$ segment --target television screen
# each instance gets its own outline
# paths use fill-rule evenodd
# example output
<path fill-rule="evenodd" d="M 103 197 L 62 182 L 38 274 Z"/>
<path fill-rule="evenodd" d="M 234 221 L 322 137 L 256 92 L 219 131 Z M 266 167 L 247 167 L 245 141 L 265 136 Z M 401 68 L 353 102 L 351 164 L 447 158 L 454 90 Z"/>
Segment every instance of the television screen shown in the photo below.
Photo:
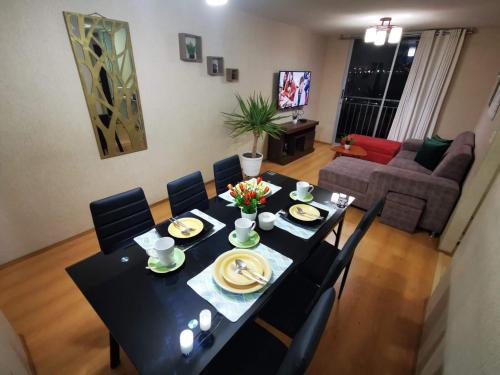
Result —
<path fill-rule="evenodd" d="M 278 109 L 286 109 L 300 107 L 308 104 L 311 76 L 311 71 L 279 71 L 278 94 Z"/>

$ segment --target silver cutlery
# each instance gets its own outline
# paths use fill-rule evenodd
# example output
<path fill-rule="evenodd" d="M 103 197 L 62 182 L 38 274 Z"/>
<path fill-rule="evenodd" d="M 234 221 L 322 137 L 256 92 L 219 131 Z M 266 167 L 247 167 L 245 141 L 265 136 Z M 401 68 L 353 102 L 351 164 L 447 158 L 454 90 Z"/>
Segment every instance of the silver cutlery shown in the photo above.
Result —
<path fill-rule="evenodd" d="M 190 231 L 194 231 L 194 229 L 186 226 L 186 225 L 179 221 L 172 218 L 169 219 L 169 220 L 176 228 L 180 229 L 182 234 L 187 236 L 188 235 L 192 232 Z"/>
<path fill-rule="evenodd" d="M 266 285 L 266 283 L 255 277 L 251 276 L 251 274 L 245 273 L 243 273 L 243 270 L 239 268 L 236 268 L 235 270 L 237 274 L 240 274 L 247 278 L 256 282 L 261 285 Z"/>
<path fill-rule="evenodd" d="M 255 278 L 261 280 L 257 282 L 261 283 L 265 283 L 264 284 L 269 282 L 269 280 L 265 278 L 261 275 L 249 268 L 246 263 L 242 260 L 241 259 L 237 259 L 235 260 L 236 268 L 238 273 L 241 273 L 241 271 L 248 271 Z"/>
<path fill-rule="evenodd" d="M 305 211 L 300 207 L 296 207 L 298 213 L 303 216 L 307 216 L 316 219 L 323 219 L 323 217 L 312 214 Z"/>

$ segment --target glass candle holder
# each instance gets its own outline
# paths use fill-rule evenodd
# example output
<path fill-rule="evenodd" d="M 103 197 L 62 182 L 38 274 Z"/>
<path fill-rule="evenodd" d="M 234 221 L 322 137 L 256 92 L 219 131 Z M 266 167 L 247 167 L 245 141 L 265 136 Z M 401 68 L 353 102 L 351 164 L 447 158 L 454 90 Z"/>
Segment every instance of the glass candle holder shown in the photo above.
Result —
<path fill-rule="evenodd" d="M 194 337 L 193 333 L 190 329 L 186 329 L 181 332 L 180 337 L 180 345 L 182 354 L 186 356 L 190 354 L 193 348 L 193 343 Z"/>
<path fill-rule="evenodd" d="M 211 311 L 207 309 L 201 311 L 199 317 L 200 329 L 205 332 L 211 329 Z"/>

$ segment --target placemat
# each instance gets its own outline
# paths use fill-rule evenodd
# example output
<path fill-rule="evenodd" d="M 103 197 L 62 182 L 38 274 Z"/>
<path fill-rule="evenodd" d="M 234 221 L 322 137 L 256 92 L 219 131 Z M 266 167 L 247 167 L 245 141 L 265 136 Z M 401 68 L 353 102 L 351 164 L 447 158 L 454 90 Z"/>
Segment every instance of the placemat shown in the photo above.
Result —
<path fill-rule="evenodd" d="M 198 294 L 213 306 L 220 313 L 232 322 L 236 322 L 255 302 L 264 292 L 267 288 L 267 286 L 257 292 L 248 294 L 237 294 L 226 291 L 219 287 L 213 279 L 213 263 L 186 283 Z M 260 254 L 268 261 L 272 271 L 271 279 L 269 284 L 272 284 L 292 263 L 291 259 L 261 243 L 257 247 L 252 250 Z"/>
<path fill-rule="evenodd" d="M 230 194 L 229 190 L 217 196 L 229 202 L 231 204 L 227 206 L 235 206 L 234 199 Z M 266 181 L 267 184 L 269 185 L 271 192 L 267 197 L 269 197 L 276 193 L 277 192 L 283 188 Z"/>
<path fill-rule="evenodd" d="M 190 210 L 190 212 L 204 219 L 214 225 L 214 227 L 211 232 L 206 235 L 196 242 L 187 246 L 175 245 L 181 250 L 185 251 L 208 238 L 226 226 L 225 224 L 212 217 L 205 213 L 197 209 Z M 134 241 L 140 246 L 147 252 L 153 248 L 156 240 L 160 238 L 160 234 L 154 228 L 149 231 L 145 233 L 134 238 Z"/>
<path fill-rule="evenodd" d="M 296 236 L 304 239 L 308 239 L 312 237 L 321 226 L 314 227 L 310 228 L 303 226 L 297 225 L 286 220 L 287 219 L 282 218 L 280 214 L 276 213 L 275 226 L 288 232 Z M 311 205 L 320 208 L 329 212 L 329 213 L 325 221 L 329 219 L 333 215 L 337 208 L 332 205 L 328 205 L 322 204 L 314 201 L 309 203 Z"/>

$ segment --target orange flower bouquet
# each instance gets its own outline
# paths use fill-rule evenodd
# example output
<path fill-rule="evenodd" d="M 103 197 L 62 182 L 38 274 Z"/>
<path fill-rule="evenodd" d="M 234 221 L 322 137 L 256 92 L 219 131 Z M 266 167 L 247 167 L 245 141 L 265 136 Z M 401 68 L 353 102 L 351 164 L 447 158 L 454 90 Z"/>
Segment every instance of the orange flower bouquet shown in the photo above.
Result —
<path fill-rule="evenodd" d="M 241 209 L 242 214 L 252 215 L 256 215 L 258 208 L 263 207 L 266 203 L 266 196 L 269 192 L 269 185 L 261 183 L 263 178 L 259 177 L 246 182 L 242 182 L 233 187 L 230 183 L 227 187 L 230 191 L 230 194 L 235 200 L 236 205 Z"/>

